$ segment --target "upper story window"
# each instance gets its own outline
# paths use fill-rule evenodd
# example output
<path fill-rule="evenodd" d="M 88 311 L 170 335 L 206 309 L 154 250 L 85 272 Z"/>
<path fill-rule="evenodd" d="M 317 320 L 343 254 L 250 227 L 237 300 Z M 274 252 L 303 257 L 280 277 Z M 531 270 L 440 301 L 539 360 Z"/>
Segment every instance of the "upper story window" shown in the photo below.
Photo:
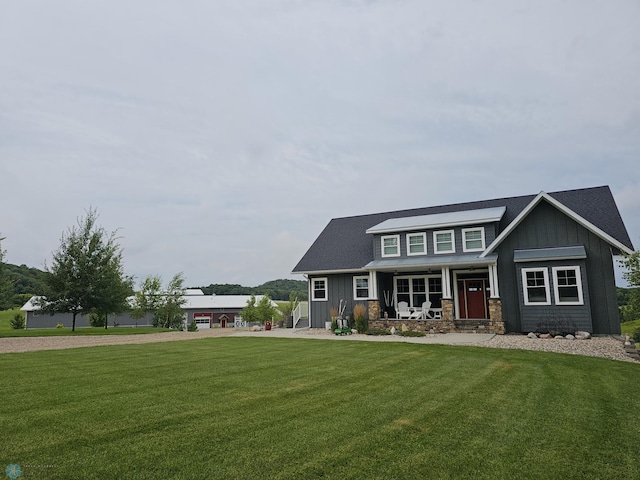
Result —
<path fill-rule="evenodd" d="M 550 296 L 549 281 L 548 270 L 545 268 L 522 268 L 522 276 L 524 299 L 525 305 L 551 305 Z"/>
<path fill-rule="evenodd" d="M 463 242 L 463 251 L 466 252 L 483 251 L 485 248 L 484 227 L 478 227 L 476 228 L 470 228 L 462 230 Z"/>
<path fill-rule="evenodd" d="M 433 233 L 434 243 L 434 251 L 436 254 L 451 253 L 455 253 L 455 247 L 454 230 L 449 230 L 447 231 L 437 231 Z"/>
<path fill-rule="evenodd" d="M 327 286 L 328 282 L 326 277 L 324 278 L 316 278 L 312 279 L 312 301 L 326 301 L 328 296 L 327 293 Z"/>
<path fill-rule="evenodd" d="M 392 235 L 388 236 L 381 236 L 382 257 L 393 257 L 400 256 L 400 235 Z"/>
<path fill-rule="evenodd" d="M 414 234 L 407 234 L 407 255 L 423 255 L 427 253 L 426 248 L 426 233 L 416 233 Z"/>
<path fill-rule="evenodd" d="M 580 269 L 578 266 L 573 266 L 569 267 L 552 267 L 555 299 L 556 304 L 561 305 L 583 305 L 583 296 Z"/>
<path fill-rule="evenodd" d="M 354 298 L 357 299 L 365 299 L 369 298 L 369 276 L 357 276 L 353 278 Z"/>

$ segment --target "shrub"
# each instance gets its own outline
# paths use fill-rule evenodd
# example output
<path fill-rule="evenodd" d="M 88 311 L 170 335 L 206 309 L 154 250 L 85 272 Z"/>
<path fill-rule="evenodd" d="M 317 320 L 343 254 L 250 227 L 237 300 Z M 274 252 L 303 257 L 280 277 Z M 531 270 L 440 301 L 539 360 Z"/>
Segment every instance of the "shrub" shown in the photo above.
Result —
<path fill-rule="evenodd" d="M 399 336 L 410 337 L 421 337 L 425 336 L 425 333 L 420 331 L 412 331 L 408 330 L 410 331 L 399 331 L 398 334 Z"/>
<path fill-rule="evenodd" d="M 368 335 L 379 336 L 390 335 L 391 333 L 390 331 L 382 329 L 372 329 L 374 330 L 369 330 L 365 333 Z"/>
<path fill-rule="evenodd" d="M 189 332 L 194 332 L 198 330 L 197 325 L 195 321 L 196 320 L 191 320 L 193 321 L 189 324 L 188 329 Z"/>
<path fill-rule="evenodd" d="M 19 312 L 14 315 L 14 317 L 10 320 L 10 324 L 13 329 L 24 329 L 25 327 L 25 319 L 24 314 L 23 314 Z"/>
<path fill-rule="evenodd" d="M 355 321 L 355 327 L 358 333 L 365 333 L 368 329 L 368 323 L 366 317 L 366 307 L 362 304 L 356 304 L 353 311 L 353 317 Z"/>
<path fill-rule="evenodd" d="M 93 312 L 92 312 L 87 315 L 87 317 L 88 321 L 91 327 L 104 327 L 107 319 L 106 315 Z"/>
<path fill-rule="evenodd" d="M 332 319 L 331 324 L 331 330 L 334 331 L 338 329 L 338 326 L 337 319 Z"/>
<path fill-rule="evenodd" d="M 635 343 L 640 343 L 640 328 L 638 328 L 633 332 L 632 339 L 633 339 Z"/>
<path fill-rule="evenodd" d="M 61 323 L 57 323 L 55 328 L 62 328 L 65 326 Z"/>

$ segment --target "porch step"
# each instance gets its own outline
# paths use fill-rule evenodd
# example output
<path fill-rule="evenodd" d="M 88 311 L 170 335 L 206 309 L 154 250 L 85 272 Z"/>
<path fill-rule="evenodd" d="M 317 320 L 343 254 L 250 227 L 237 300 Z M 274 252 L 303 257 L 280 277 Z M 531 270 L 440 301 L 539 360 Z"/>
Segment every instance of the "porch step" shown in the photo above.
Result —
<path fill-rule="evenodd" d="M 300 318 L 297 323 L 298 324 L 294 325 L 294 328 L 298 329 L 309 328 L 309 319 L 307 318 Z"/>
<path fill-rule="evenodd" d="M 454 320 L 455 328 L 457 332 L 475 332 L 480 333 L 484 331 L 488 331 L 488 326 L 491 320 L 485 319 L 462 319 L 460 320 Z"/>

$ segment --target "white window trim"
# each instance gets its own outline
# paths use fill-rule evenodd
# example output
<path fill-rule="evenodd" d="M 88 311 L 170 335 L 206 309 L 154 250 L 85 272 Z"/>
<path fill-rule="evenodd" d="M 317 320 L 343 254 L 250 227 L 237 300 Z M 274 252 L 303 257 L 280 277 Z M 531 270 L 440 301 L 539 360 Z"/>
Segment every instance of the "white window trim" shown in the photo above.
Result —
<path fill-rule="evenodd" d="M 522 287 L 524 299 L 524 304 L 528 306 L 544 306 L 551 305 L 551 301 L 548 268 L 542 267 L 537 268 L 522 268 L 521 272 L 522 280 Z M 545 292 L 547 300 L 546 302 L 530 302 L 529 300 L 527 284 L 527 272 L 543 272 L 545 284 Z"/>
<path fill-rule="evenodd" d="M 391 257 L 398 257 L 401 255 L 400 242 L 400 235 L 398 234 L 396 235 L 390 235 L 382 236 L 381 239 L 381 256 L 386 258 Z M 385 254 L 385 247 L 384 243 L 385 239 L 389 239 L 390 238 L 394 238 L 396 241 L 397 253 L 393 254 Z"/>
<path fill-rule="evenodd" d="M 427 254 L 427 244 L 426 233 L 411 233 L 406 235 L 406 240 L 407 254 L 408 256 L 425 255 Z M 418 252 L 412 253 L 410 247 L 410 238 L 412 237 L 422 237 L 424 250 L 422 252 Z"/>
<path fill-rule="evenodd" d="M 484 251 L 486 247 L 485 240 L 485 234 L 484 227 L 476 227 L 474 228 L 468 228 L 462 229 L 462 240 L 463 252 L 471 252 Z M 466 234 L 469 232 L 474 232 L 476 231 L 480 231 L 481 237 L 482 246 L 478 248 L 471 249 L 467 248 L 467 243 Z"/>
<path fill-rule="evenodd" d="M 354 276 L 353 279 L 353 296 L 354 300 L 368 300 L 370 297 L 371 288 L 371 284 L 369 275 L 364 275 L 366 276 Z M 357 294 L 357 280 L 366 280 L 367 282 L 367 296 L 365 297 L 358 297 Z"/>
<path fill-rule="evenodd" d="M 434 254 L 446 254 L 455 253 L 455 234 L 454 230 L 445 230 L 441 231 L 433 231 L 433 239 L 434 245 L 433 243 Z M 448 232 L 451 236 L 451 240 L 452 250 L 440 251 L 438 249 L 437 234 L 447 234 Z"/>
<path fill-rule="evenodd" d="M 555 304 L 564 306 L 565 305 L 584 305 L 583 290 L 581 278 L 581 270 L 579 266 L 572 265 L 574 266 L 560 266 L 552 267 L 553 280 L 554 286 Z M 578 301 L 576 302 L 560 301 L 558 278 L 557 273 L 561 271 L 572 270 L 576 272 L 576 279 L 578 291 Z"/>
<path fill-rule="evenodd" d="M 320 277 L 316 278 L 312 278 L 311 281 L 311 285 L 312 301 L 327 301 L 328 299 L 328 277 Z M 315 282 L 318 281 L 324 281 L 325 289 L 324 287 L 325 294 L 325 298 L 316 298 L 315 295 L 316 290 L 315 287 Z"/>

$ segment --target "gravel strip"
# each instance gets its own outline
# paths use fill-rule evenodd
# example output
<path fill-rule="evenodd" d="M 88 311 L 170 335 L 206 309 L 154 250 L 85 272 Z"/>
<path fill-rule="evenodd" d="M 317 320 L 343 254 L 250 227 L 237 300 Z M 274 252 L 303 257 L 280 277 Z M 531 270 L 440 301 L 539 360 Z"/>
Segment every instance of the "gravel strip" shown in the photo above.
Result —
<path fill-rule="evenodd" d="M 227 336 L 236 333 L 236 329 L 209 329 L 196 332 L 169 332 L 145 334 L 123 335 L 91 335 L 36 337 L 14 337 L 0 338 L 0 353 L 12 353 L 45 350 L 52 350 L 109 345 L 143 344 L 185 340 L 192 340 L 211 337 Z"/>
<path fill-rule="evenodd" d="M 196 332 L 171 332 L 131 335 L 111 335 L 44 337 L 18 337 L 0 338 L 0 353 L 12 353 L 45 350 L 51 350 L 108 345 L 140 344 L 187 340 L 234 335 L 245 335 L 265 337 L 283 335 L 289 338 L 298 338 L 306 336 L 339 340 L 388 341 L 433 344 L 453 344 L 494 348 L 532 350 L 598 357 L 636 363 L 640 363 L 627 355 L 622 342 L 610 336 L 599 336 L 586 340 L 548 339 L 531 339 L 524 335 L 495 335 L 484 341 L 454 341 L 456 334 L 428 334 L 422 337 L 380 336 L 359 335 L 337 336 L 325 329 L 307 329 L 303 330 L 277 329 L 270 332 L 252 332 L 230 328 L 228 329 L 209 329 Z M 488 338 L 485 334 L 477 338 Z M 473 339 L 473 334 L 466 337 Z"/>
<path fill-rule="evenodd" d="M 624 349 L 623 342 L 610 336 L 599 336 L 586 340 L 548 339 L 532 339 L 522 335 L 496 335 L 488 341 L 474 344 L 471 345 L 492 348 L 514 349 L 531 350 L 597 357 L 636 363 L 640 363 L 628 356 Z"/>
<path fill-rule="evenodd" d="M 397 341 L 402 341 L 414 343 L 430 343 L 451 344 L 492 348 L 515 349 L 551 352 L 604 358 L 635 363 L 640 363 L 629 356 L 625 352 L 623 342 L 611 336 L 597 336 L 587 340 L 549 339 L 532 339 L 524 335 L 493 335 L 490 339 L 476 342 L 472 341 L 468 342 L 449 341 L 446 337 L 457 334 L 427 334 L 423 337 L 379 336 L 379 337 L 364 335 L 353 335 L 338 337 L 329 331 L 321 329 L 308 329 L 297 331 L 297 335 L 324 336 L 328 338 L 372 340 Z M 482 333 L 478 337 L 487 338 Z M 466 336 L 473 337 L 473 333 Z"/>

